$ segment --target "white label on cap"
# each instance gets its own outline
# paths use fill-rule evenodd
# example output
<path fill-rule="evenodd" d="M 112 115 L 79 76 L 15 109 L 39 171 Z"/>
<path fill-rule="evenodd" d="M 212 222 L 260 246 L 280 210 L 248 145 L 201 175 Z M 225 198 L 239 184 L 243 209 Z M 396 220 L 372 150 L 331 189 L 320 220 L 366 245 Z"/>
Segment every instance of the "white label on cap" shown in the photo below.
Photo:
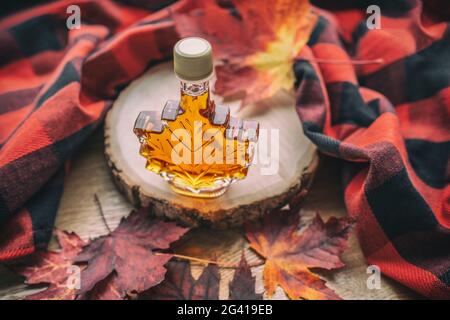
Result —
<path fill-rule="evenodd" d="M 180 42 L 178 46 L 180 53 L 190 55 L 196 55 L 200 54 L 204 52 L 208 49 L 208 45 L 206 41 L 200 38 L 187 38 Z"/>

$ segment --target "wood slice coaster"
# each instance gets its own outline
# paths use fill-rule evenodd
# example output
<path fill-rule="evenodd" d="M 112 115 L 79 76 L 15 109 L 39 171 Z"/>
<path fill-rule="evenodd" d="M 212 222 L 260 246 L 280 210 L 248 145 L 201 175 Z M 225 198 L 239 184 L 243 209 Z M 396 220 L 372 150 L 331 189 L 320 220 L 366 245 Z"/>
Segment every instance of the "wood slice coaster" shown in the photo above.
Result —
<path fill-rule="evenodd" d="M 270 166 L 258 154 L 258 147 L 255 155 L 256 161 L 250 168 L 247 178 L 232 184 L 224 195 L 212 199 L 196 198 L 175 194 L 160 176 L 145 169 L 146 160 L 138 152 L 140 145 L 133 131 L 134 122 L 140 111 L 147 110 L 161 111 L 167 99 L 179 99 L 179 83 L 174 75 L 171 61 L 154 67 L 129 85 L 120 95 L 107 115 L 105 125 L 105 153 L 115 181 L 118 187 L 133 204 L 138 207 L 152 205 L 156 214 L 179 220 L 190 225 L 207 225 L 219 228 L 225 228 L 242 224 L 245 220 L 254 219 L 269 210 L 282 207 L 303 190 L 308 190 L 318 163 L 316 147 L 305 137 L 295 107 L 295 100 L 293 95 L 281 92 L 274 97 L 265 101 L 239 110 L 239 101 L 235 101 L 224 103 L 230 107 L 232 115 L 244 119 L 251 119 L 260 122 L 260 131 L 267 130 L 267 141 L 271 141 L 271 136 L 276 134 L 273 129 L 279 130 L 279 166 L 275 174 L 267 175 L 260 174 Z M 223 100 L 213 94 L 212 98 L 218 103 Z M 260 144 L 264 142 L 260 133 Z"/>

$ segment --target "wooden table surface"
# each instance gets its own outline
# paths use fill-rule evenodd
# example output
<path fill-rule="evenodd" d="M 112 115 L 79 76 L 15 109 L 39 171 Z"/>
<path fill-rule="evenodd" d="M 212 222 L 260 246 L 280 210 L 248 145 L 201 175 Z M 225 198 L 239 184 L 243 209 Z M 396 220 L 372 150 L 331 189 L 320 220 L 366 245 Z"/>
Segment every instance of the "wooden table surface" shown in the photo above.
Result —
<path fill-rule="evenodd" d="M 100 215 L 99 209 L 94 200 L 94 193 L 99 196 L 108 224 L 112 228 L 116 227 L 122 217 L 127 215 L 132 208 L 116 188 L 113 182 L 104 156 L 103 133 L 101 128 L 86 142 L 73 159 L 69 176 L 67 177 L 56 223 L 57 228 L 74 231 L 84 239 L 93 238 L 108 233 Z M 368 275 L 366 271 L 367 266 L 356 238 L 353 234 L 350 239 L 350 246 L 342 257 L 347 266 L 334 272 L 319 273 L 326 280 L 329 286 L 345 299 L 408 299 L 419 298 L 414 292 L 389 279 L 382 277 L 380 289 L 369 290 L 366 285 Z M 246 241 L 238 230 L 221 231 L 198 230 L 183 247 L 177 248 L 177 253 L 228 262 L 238 262 L 243 248 L 249 262 L 258 261 L 258 257 L 248 249 Z M 339 173 L 338 160 L 322 157 L 314 182 L 304 206 L 306 218 L 311 217 L 317 210 L 325 220 L 332 216 L 345 216 L 346 211 L 343 201 Z M 0 299 L 19 299 L 32 292 L 22 282 L 21 278 L 13 274 L 5 267 L 0 265 Z M 233 269 L 221 269 L 220 298 L 225 299 L 228 295 L 228 283 L 233 275 Z M 263 291 L 262 266 L 253 269 L 253 273 L 256 277 L 258 293 Z M 286 299 L 284 294 L 279 287 L 273 299 Z M 203 266 L 193 266 L 193 275 L 197 278 Z M 51 247 L 56 246 L 53 240 Z"/>

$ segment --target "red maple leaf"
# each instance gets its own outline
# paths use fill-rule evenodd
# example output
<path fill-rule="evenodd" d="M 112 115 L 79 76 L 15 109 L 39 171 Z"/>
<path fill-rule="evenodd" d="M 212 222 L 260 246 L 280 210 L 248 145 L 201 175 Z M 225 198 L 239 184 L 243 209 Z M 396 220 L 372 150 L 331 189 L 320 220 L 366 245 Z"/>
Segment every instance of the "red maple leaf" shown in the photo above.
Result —
<path fill-rule="evenodd" d="M 213 47 L 215 57 L 219 60 L 219 64 L 216 68 L 217 81 L 215 87 L 216 93 L 226 97 L 236 96 L 244 93 L 243 105 L 272 96 L 281 89 L 291 91 L 294 85 L 295 79 L 293 68 L 293 63 L 308 40 L 317 20 L 317 15 L 313 13 L 308 0 L 283 0 L 265 1 L 233 0 L 227 1 L 228 6 L 219 6 L 216 1 L 204 0 L 193 1 L 193 9 L 187 13 L 174 15 L 175 26 L 181 37 L 194 36 L 200 36 L 210 41 Z"/>
<path fill-rule="evenodd" d="M 250 243 L 251 248 L 266 259 L 263 275 L 265 287 L 270 298 L 279 284 L 291 299 L 340 299 L 334 292 L 326 286 L 324 281 L 310 271 L 311 268 L 333 269 L 345 266 L 339 256 L 347 246 L 347 241 L 352 224 L 352 220 L 348 218 L 330 218 L 325 224 L 318 214 L 311 224 L 299 234 L 299 215 L 285 210 L 265 215 L 262 224 L 246 224 L 246 235 Z"/>
<path fill-rule="evenodd" d="M 13 267 L 14 271 L 26 277 L 26 284 L 50 284 L 47 289 L 39 293 L 27 296 L 26 299 L 35 300 L 61 300 L 74 299 L 76 295 L 76 288 L 68 282 L 71 268 L 74 267 L 73 262 L 74 258 L 82 249 L 85 244 L 75 233 L 70 233 L 63 231 L 55 230 L 55 233 L 62 250 L 55 252 L 39 252 L 33 255 L 30 262 L 25 266 L 17 266 Z"/>
<path fill-rule="evenodd" d="M 130 213 L 127 218 L 122 220 L 118 227 L 111 234 L 94 239 L 75 259 L 79 263 L 88 263 L 87 267 L 81 272 L 81 288 L 77 294 L 84 295 L 94 289 L 99 294 L 99 287 L 113 290 L 122 297 L 134 292 L 142 292 L 160 283 L 164 278 L 166 271 L 165 265 L 173 255 L 160 253 L 155 253 L 155 250 L 168 249 L 171 243 L 177 240 L 188 231 L 188 228 L 182 228 L 171 222 L 165 222 L 159 219 L 149 217 L 146 209 Z"/>

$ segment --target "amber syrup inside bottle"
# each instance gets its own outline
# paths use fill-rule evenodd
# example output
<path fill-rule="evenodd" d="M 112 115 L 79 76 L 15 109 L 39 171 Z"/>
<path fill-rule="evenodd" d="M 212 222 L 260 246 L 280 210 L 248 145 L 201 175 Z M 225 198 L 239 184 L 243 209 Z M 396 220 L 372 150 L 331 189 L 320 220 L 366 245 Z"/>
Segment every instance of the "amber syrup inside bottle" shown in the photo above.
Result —
<path fill-rule="evenodd" d="M 245 121 L 231 117 L 229 107 L 217 105 L 210 98 L 209 77 L 195 81 L 180 79 L 180 100 L 168 100 L 161 114 L 151 111 L 144 111 L 139 114 L 134 127 L 134 131 L 139 138 L 141 143 L 140 154 L 147 159 L 146 165 L 147 169 L 162 176 L 176 193 L 190 196 L 207 198 L 216 197 L 224 193 L 231 183 L 246 177 L 252 158 L 255 144 L 257 140 L 259 127 L 258 123 L 254 121 Z"/>

